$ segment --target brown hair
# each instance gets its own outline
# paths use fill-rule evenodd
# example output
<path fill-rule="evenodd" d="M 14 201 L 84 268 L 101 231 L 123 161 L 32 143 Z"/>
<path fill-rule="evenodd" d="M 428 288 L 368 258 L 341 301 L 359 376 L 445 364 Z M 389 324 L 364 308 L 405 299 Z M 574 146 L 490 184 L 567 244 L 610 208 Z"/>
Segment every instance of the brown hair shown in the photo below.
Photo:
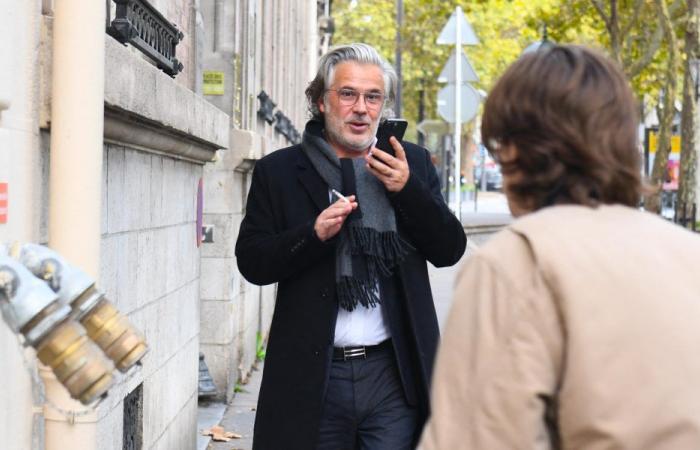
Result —
<path fill-rule="evenodd" d="M 510 67 L 495 85 L 486 101 L 482 123 L 482 138 L 493 157 L 500 163 L 504 174 L 519 174 L 508 187 L 508 194 L 518 203 L 533 211 L 559 202 L 592 206 L 617 203 L 637 207 L 643 188 L 640 171 L 641 164 L 638 146 L 638 108 L 632 92 L 622 72 L 611 60 L 596 52 L 579 46 L 556 45 L 523 56 Z M 498 150 L 513 144 L 517 152 L 514 159 L 507 158 Z"/>

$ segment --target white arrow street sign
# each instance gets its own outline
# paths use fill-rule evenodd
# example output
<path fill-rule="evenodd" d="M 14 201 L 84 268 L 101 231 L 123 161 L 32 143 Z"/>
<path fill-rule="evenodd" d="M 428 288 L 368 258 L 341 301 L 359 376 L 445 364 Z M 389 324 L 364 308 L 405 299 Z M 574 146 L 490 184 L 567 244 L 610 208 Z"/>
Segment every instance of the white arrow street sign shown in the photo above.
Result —
<path fill-rule="evenodd" d="M 472 66 L 469 60 L 464 53 L 461 52 L 461 79 L 462 83 L 467 82 L 478 82 L 479 78 Z M 456 71 L 455 66 L 456 62 L 455 54 L 453 51 L 446 65 L 443 68 L 437 80 L 438 82 L 455 83 L 455 73 Z"/>
<path fill-rule="evenodd" d="M 478 45 L 479 41 L 471 26 L 459 6 L 450 17 L 449 21 L 447 23 L 443 28 L 436 42 L 438 44 L 455 44 L 458 42 L 457 33 L 457 26 L 459 22 L 461 32 L 459 40 L 462 45 Z"/>

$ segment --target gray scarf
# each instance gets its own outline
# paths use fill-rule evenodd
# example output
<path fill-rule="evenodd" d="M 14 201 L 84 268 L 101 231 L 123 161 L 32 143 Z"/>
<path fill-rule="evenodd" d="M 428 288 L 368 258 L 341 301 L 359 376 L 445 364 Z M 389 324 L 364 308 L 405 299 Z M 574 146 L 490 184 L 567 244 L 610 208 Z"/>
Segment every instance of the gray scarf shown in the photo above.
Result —
<path fill-rule="evenodd" d="M 355 195 L 359 205 L 348 217 L 339 234 L 339 241 L 336 247 L 336 287 L 339 305 L 350 312 L 357 307 L 358 302 L 366 307 L 375 307 L 380 301 L 378 289 L 380 274 L 386 276 L 391 275 L 395 267 L 401 262 L 411 246 L 398 236 L 394 211 L 383 184 L 367 170 L 363 158 L 345 158 L 339 159 L 323 136 L 323 126 L 319 121 L 311 120 L 306 125 L 301 144 L 303 150 L 320 176 L 330 187 L 346 195 Z"/>

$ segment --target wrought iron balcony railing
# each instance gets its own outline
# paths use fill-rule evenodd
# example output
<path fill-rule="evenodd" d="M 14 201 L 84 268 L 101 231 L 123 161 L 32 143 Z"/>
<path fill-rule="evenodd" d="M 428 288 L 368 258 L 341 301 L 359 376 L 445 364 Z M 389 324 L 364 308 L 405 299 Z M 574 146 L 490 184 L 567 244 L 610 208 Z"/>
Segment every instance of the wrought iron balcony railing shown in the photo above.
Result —
<path fill-rule="evenodd" d="M 107 29 L 108 34 L 124 44 L 130 43 L 152 59 L 161 70 L 174 77 L 183 69 L 183 65 L 176 57 L 176 45 L 185 37 L 175 24 L 171 23 L 146 0 L 113 0 L 116 5 L 116 16 Z"/>

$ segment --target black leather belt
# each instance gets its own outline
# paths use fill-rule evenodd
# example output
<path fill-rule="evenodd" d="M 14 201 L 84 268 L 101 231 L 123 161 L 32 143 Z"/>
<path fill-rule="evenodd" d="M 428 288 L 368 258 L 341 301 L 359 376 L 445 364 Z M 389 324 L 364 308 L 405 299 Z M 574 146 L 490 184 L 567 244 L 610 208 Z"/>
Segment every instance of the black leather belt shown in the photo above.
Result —
<path fill-rule="evenodd" d="M 333 348 L 333 361 L 344 361 L 358 359 L 366 359 L 367 355 L 388 350 L 392 348 L 391 340 L 387 339 L 379 344 L 368 346 L 358 346 L 336 347 Z"/>

